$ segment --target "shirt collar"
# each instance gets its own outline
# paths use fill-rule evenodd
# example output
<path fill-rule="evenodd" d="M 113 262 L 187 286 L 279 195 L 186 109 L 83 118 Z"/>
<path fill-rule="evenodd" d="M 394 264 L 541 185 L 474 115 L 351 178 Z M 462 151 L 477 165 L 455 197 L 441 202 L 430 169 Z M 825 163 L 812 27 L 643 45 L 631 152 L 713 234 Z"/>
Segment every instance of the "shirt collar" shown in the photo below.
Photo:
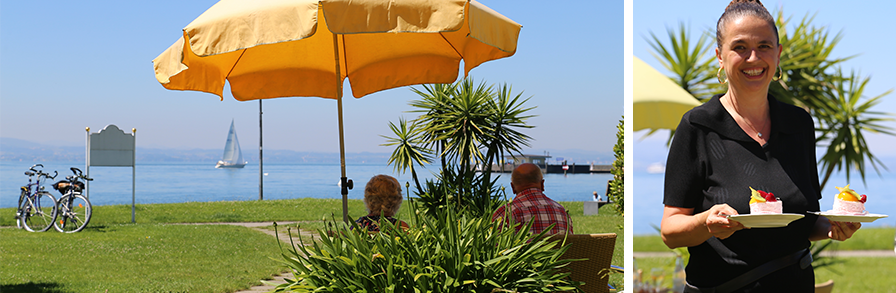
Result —
<path fill-rule="evenodd" d="M 532 187 L 525 189 L 516 194 L 515 199 L 520 199 L 522 198 L 531 196 L 541 194 L 541 190 L 538 189 L 540 188 L 535 187 Z"/>
<path fill-rule="evenodd" d="M 688 117 L 692 124 L 699 125 L 708 128 L 721 135 L 731 139 L 745 141 L 753 141 L 737 124 L 733 117 L 727 112 L 721 103 L 720 98 L 723 94 L 719 94 L 714 96 L 707 102 L 691 110 L 693 113 Z M 772 122 L 770 138 L 778 132 L 792 134 L 798 132 L 797 126 L 798 124 L 793 118 L 783 115 L 781 110 L 785 105 L 770 95 L 767 96 L 770 112 L 770 117 Z"/>

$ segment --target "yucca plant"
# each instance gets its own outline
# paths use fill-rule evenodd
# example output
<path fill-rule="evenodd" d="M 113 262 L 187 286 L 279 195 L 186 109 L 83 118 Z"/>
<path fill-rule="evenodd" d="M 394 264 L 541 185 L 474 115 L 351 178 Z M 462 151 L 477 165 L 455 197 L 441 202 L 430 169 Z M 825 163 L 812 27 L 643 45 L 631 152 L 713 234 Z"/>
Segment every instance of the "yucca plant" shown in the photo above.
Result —
<path fill-rule="evenodd" d="M 770 84 L 769 92 L 778 99 L 784 102 L 805 108 L 816 117 L 825 113 L 813 113 L 816 109 L 825 105 L 829 95 L 833 81 L 840 78 L 836 72 L 832 72 L 833 68 L 842 62 L 852 58 L 853 56 L 835 59 L 830 57 L 833 50 L 842 38 L 842 34 L 838 32 L 834 35 L 824 28 L 813 27 L 811 23 L 815 16 L 805 15 L 799 23 L 789 28 L 791 17 L 785 18 L 782 11 L 779 11 L 776 18 L 776 24 L 779 28 L 779 36 L 782 49 L 780 61 L 783 76 L 778 80 Z M 782 75 L 776 69 L 775 76 Z"/>
<path fill-rule="evenodd" d="M 414 182 L 418 182 L 413 165 L 424 166 L 427 153 L 437 155 L 442 165 L 436 181 L 418 184 L 417 192 L 421 205 L 427 210 L 449 207 L 469 213 L 473 216 L 485 216 L 496 207 L 498 199 L 496 187 L 497 178 L 493 178 L 490 166 L 508 154 L 520 154 L 522 146 L 528 146 L 529 137 L 518 129 L 533 128 L 525 123 L 532 115 L 527 113 L 536 107 L 524 107 L 529 98 L 522 98 L 522 93 L 514 94 L 510 85 L 504 84 L 499 87 L 489 86 L 484 82 L 477 84 L 468 77 L 454 84 L 423 85 L 423 90 L 412 88 L 422 98 L 409 104 L 417 109 L 410 112 L 420 113 L 420 117 L 408 122 L 400 122 L 398 126 L 390 124 L 395 137 L 387 137 L 389 146 L 396 146 L 390 159 L 397 169 L 411 169 Z M 473 168 L 473 163 L 488 166 L 481 173 Z"/>
<path fill-rule="evenodd" d="M 530 235 L 525 228 L 518 233 L 512 229 L 499 229 L 494 222 L 484 218 L 473 218 L 458 214 L 451 209 L 437 211 L 437 217 L 415 217 L 420 221 L 406 232 L 384 221 L 380 233 L 370 233 L 361 229 L 342 229 L 331 236 L 323 230 L 319 231 L 319 239 L 309 246 L 297 245 L 281 250 L 284 262 L 294 273 L 295 279 L 277 287 L 276 292 L 551 292 L 576 290 L 575 285 L 566 279 L 568 273 L 558 273 L 570 260 L 561 260 L 560 256 L 567 250 L 566 246 L 555 247 L 557 243 L 548 241 L 544 234 Z"/>
<path fill-rule="evenodd" d="M 461 211 L 472 217 L 489 217 L 503 198 L 507 198 L 503 189 L 498 187 L 498 178 L 491 179 L 484 173 L 467 172 L 462 175 L 455 170 L 461 166 L 452 166 L 447 169 L 447 173 L 437 175 L 435 180 L 427 180 L 424 185 L 425 193 L 419 193 L 417 198 L 412 199 L 420 203 L 420 208 L 426 215 L 435 217 L 438 210 L 449 208 Z"/>
<path fill-rule="evenodd" d="M 488 116 L 490 127 L 490 131 L 486 134 L 487 138 L 485 142 L 486 155 L 483 161 L 487 167 L 484 169 L 485 178 L 490 178 L 492 164 L 496 162 L 500 163 L 506 152 L 512 155 L 515 153 L 518 154 L 522 152 L 521 146 L 529 146 L 528 141 L 532 138 L 516 129 L 530 129 L 534 126 L 527 125 L 525 121 L 535 116 L 525 114 L 535 107 L 524 108 L 523 106 L 529 99 L 521 99 L 522 93 L 515 95 L 512 94 L 512 86 L 504 83 L 497 92 L 493 99 L 489 100 L 489 107 L 493 109 L 492 115 Z M 482 180 L 483 184 L 489 183 L 489 180 Z M 486 190 L 488 186 L 483 185 L 481 189 Z"/>
<path fill-rule="evenodd" d="M 401 118 L 398 126 L 390 122 L 390 127 L 396 137 L 381 136 L 387 139 L 387 143 L 381 144 L 383 146 L 396 146 L 387 164 L 393 165 L 395 170 L 400 174 L 410 169 L 414 181 L 419 194 L 424 192 L 419 182 L 415 167 L 415 165 L 422 166 L 430 163 L 432 151 L 419 145 L 425 141 L 420 137 L 422 133 L 417 123 L 412 121 L 409 125 L 405 119 Z"/>
<path fill-rule="evenodd" d="M 892 90 L 862 102 L 864 89 L 871 78 L 863 78 L 855 72 L 851 72 L 850 77 L 834 80 L 833 85 L 832 97 L 822 100 L 824 106 L 815 108 L 817 112 L 824 112 L 824 115 L 819 115 L 817 141 L 828 144 L 826 153 L 818 161 L 822 168 L 822 178 L 821 187 L 825 185 L 833 172 L 847 169 L 846 178 L 849 183 L 850 175 L 849 169 L 857 169 L 864 183 L 865 177 L 865 164 L 867 159 L 879 174 L 878 164 L 886 168 L 880 160 L 873 155 L 865 139 L 864 132 L 880 133 L 894 135 L 890 128 L 881 123 L 894 121 L 891 114 L 870 110 L 873 106 L 877 105 L 885 95 L 889 94 Z M 838 68 L 838 75 L 843 76 L 842 72 Z"/>
<path fill-rule="evenodd" d="M 664 67 L 672 73 L 671 79 L 678 84 L 685 90 L 699 100 L 706 100 L 714 94 L 720 92 L 719 88 L 715 82 L 717 66 L 715 60 L 712 34 L 708 32 L 702 33 L 696 42 L 692 42 L 687 26 L 683 22 L 679 24 L 678 30 L 667 28 L 669 45 L 664 45 L 657 36 L 650 32 L 651 38 L 647 40 L 655 52 L 654 57 L 662 63 Z"/>

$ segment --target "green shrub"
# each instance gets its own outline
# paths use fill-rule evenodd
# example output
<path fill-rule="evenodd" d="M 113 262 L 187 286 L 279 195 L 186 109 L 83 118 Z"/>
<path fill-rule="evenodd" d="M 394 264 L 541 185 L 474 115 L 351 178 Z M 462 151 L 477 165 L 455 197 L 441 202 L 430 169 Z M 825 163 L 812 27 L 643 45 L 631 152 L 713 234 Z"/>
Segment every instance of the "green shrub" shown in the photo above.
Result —
<path fill-rule="evenodd" d="M 609 186 L 610 191 L 607 195 L 609 201 L 615 203 L 616 210 L 620 215 L 624 214 L 624 132 L 624 127 L 623 129 L 624 120 L 619 120 L 619 124 L 617 126 L 617 142 L 614 146 L 615 160 L 611 172 L 614 176 L 613 180 L 610 181 Z"/>
<path fill-rule="evenodd" d="M 474 218 L 479 217 L 490 217 L 492 213 L 499 205 L 505 195 L 502 188 L 498 187 L 498 176 L 489 181 L 489 177 L 484 173 L 465 172 L 467 173 L 456 172 L 453 168 L 463 168 L 456 165 L 446 168 L 446 173 L 438 175 L 436 180 L 426 180 L 423 187 L 424 192 L 417 197 L 411 199 L 420 204 L 421 209 L 427 216 L 436 217 L 435 212 L 449 207 L 457 211 L 461 211 L 466 215 Z"/>
<path fill-rule="evenodd" d="M 410 169 L 421 204 L 427 210 L 450 208 L 465 212 L 474 217 L 486 216 L 498 206 L 498 195 L 490 166 L 496 163 L 501 164 L 506 155 L 521 154 L 522 147 L 529 146 L 530 137 L 519 131 L 533 127 L 525 122 L 535 116 L 526 113 L 536 107 L 524 107 L 529 98 L 522 98 L 522 93 L 513 94 L 511 85 L 504 84 L 498 86 L 488 85 L 483 81 L 477 85 L 468 77 L 455 83 L 423 85 L 423 89 L 410 88 L 421 97 L 409 104 L 417 110 L 410 111 L 422 114 L 411 121 L 400 120 L 398 125 L 389 122 L 394 137 L 383 136 L 388 141 L 382 145 L 395 147 L 389 162 L 400 173 Z M 422 187 L 417 177 L 415 166 L 425 166 L 436 159 L 441 163 L 437 181 L 429 181 Z M 488 166 L 481 172 L 471 167 L 474 165 Z"/>
<path fill-rule="evenodd" d="M 417 216 L 411 229 L 403 231 L 386 222 L 382 222 L 381 233 L 371 233 L 357 228 L 340 230 L 335 233 L 319 230 L 320 239 L 309 246 L 293 245 L 292 249 L 281 250 L 284 261 L 294 272 L 296 279 L 277 287 L 277 292 L 516 292 L 550 292 L 575 290 L 574 285 L 565 278 L 568 274 L 556 272 L 570 261 L 559 259 L 567 247 L 555 248 L 556 242 L 550 242 L 540 234 L 534 236 L 526 232 L 517 233 L 512 229 L 498 229 L 496 224 L 488 219 L 460 216 L 452 209 L 444 209 L 437 212 L 437 217 Z"/>

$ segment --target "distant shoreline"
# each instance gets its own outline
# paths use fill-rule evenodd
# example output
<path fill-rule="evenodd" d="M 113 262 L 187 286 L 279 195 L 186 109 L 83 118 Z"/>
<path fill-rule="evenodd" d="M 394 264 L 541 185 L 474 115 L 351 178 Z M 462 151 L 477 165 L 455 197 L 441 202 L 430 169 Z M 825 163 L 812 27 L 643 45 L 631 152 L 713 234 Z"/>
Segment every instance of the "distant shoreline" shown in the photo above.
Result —
<path fill-rule="evenodd" d="M 85 146 L 58 146 L 48 145 L 12 138 L 0 137 L 0 162 L 45 162 L 49 161 L 64 162 L 85 162 Z M 143 148 L 138 145 L 136 149 L 136 163 L 180 162 L 207 163 L 213 164 L 222 158 L 223 150 L 215 149 L 183 149 Z M 340 163 L 340 156 L 338 152 L 311 152 L 287 150 L 271 150 L 265 149 L 263 155 L 263 163 L 317 163 L 321 164 Z M 581 150 L 547 150 L 557 155 L 554 159 L 566 159 L 569 163 L 586 164 L 592 163 L 599 165 L 611 164 L 615 159 L 613 151 L 604 152 Z M 346 163 L 357 164 L 387 164 L 392 152 L 352 152 L 345 154 Z M 258 152 L 244 149 L 243 156 L 251 164 L 258 165 Z M 530 152 L 540 153 L 542 150 Z"/>

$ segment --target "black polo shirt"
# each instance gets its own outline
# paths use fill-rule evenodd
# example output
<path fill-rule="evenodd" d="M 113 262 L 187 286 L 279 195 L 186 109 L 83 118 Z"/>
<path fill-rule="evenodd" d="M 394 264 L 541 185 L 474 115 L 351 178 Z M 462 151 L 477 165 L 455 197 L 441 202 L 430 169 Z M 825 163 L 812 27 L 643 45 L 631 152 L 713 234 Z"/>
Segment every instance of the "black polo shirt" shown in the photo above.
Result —
<path fill-rule="evenodd" d="M 684 115 L 676 131 L 670 147 L 665 176 L 664 205 L 694 209 L 694 214 L 706 211 L 716 204 L 726 203 L 742 214 L 749 214 L 750 187 L 772 193 L 783 201 L 783 212 L 804 214 L 808 211 L 819 211 L 820 190 L 816 165 L 814 124 L 810 115 L 803 109 L 780 102 L 768 95 L 772 130 L 765 145 L 761 145 L 747 135 L 724 108 L 720 101 L 720 94 L 704 104 L 691 110 Z M 783 228 L 757 228 L 741 230 L 724 240 L 712 238 L 697 246 L 689 247 L 690 257 L 686 270 L 688 283 L 698 287 L 715 287 L 757 266 L 790 253 L 809 247 L 809 237 L 817 217 L 809 214 Z M 813 291 L 814 275 L 811 268 L 802 271 L 798 266 L 792 266 L 772 274 L 749 286 L 758 292 L 788 292 Z"/>

